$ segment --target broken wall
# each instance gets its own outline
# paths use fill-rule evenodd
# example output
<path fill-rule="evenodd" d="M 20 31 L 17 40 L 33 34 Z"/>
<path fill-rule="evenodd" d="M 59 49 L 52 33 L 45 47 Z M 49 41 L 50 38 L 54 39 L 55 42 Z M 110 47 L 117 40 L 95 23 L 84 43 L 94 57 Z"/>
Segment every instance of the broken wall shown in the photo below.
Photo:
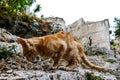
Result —
<path fill-rule="evenodd" d="M 104 47 L 108 49 L 110 49 L 110 40 L 109 29 L 110 25 L 109 27 L 109 23 L 108 19 L 102 20 L 103 21 L 91 22 L 85 22 L 82 18 L 72 24 L 70 25 L 68 30 L 72 32 L 78 39 L 81 39 L 81 41 L 84 45 L 85 46 L 100 47 Z"/>

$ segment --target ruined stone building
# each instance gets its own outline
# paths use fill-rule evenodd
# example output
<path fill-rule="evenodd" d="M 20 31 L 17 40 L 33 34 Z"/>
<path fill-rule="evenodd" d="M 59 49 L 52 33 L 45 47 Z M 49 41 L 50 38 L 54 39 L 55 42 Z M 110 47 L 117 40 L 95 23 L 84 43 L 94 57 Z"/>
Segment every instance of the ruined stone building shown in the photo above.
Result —
<path fill-rule="evenodd" d="M 74 34 L 78 39 L 81 39 L 81 41 L 84 45 L 85 46 L 99 47 L 103 47 L 107 49 L 110 49 L 110 42 L 109 27 L 110 27 L 108 19 L 102 20 L 103 21 L 91 22 L 85 22 L 82 18 L 78 20 L 72 24 L 68 27 L 68 30 Z"/>

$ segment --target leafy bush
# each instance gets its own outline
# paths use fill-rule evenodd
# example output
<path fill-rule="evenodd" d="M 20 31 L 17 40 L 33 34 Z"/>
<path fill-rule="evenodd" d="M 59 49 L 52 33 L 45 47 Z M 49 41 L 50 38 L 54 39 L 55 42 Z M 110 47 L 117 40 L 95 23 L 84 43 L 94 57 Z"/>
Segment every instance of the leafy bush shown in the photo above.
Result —
<path fill-rule="evenodd" d="M 7 59 L 14 56 L 12 55 L 17 52 L 15 50 L 15 45 L 10 46 L 6 47 L 7 46 L 1 46 L 0 44 L 0 60 L 3 59 Z"/>
<path fill-rule="evenodd" d="M 85 73 L 87 80 L 103 80 L 101 77 L 97 76 L 96 77 L 93 73 L 87 72 Z"/>
<path fill-rule="evenodd" d="M 116 29 L 115 32 L 115 36 L 116 38 L 120 38 L 120 18 L 114 18 L 114 21 L 116 25 L 115 28 Z"/>
<path fill-rule="evenodd" d="M 29 8 L 32 4 L 36 2 L 36 0 L 0 0 L 0 14 L 3 13 L 9 15 L 16 16 L 16 14 L 23 13 L 21 14 L 26 13 L 27 6 Z M 35 10 L 34 8 L 34 13 L 40 11 L 41 7 L 39 4 L 37 4 Z"/>
<path fill-rule="evenodd" d="M 4 6 L 8 6 L 11 7 L 11 11 L 14 12 L 24 12 L 26 8 L 26 6 L 30 6 L 35 2 L 37 1 L 35 0 L 0 0 L 0 4 Z"/>

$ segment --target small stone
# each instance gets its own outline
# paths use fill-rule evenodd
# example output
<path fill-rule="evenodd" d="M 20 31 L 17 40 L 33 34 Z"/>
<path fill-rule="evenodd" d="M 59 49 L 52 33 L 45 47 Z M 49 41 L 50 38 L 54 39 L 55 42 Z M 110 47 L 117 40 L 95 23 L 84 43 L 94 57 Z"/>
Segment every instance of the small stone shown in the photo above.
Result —
<path fill-rule="evenodd" d="M 9 73 L 7 74 L 10 74 L 14 71 L 12 69 L 5 72 Z"/>

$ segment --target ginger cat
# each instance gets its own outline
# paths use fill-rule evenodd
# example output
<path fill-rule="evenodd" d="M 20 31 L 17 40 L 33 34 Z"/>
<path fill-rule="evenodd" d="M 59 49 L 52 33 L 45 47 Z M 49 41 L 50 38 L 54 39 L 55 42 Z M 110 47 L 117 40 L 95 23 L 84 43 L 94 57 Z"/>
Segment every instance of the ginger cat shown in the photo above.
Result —
<path fill-rule="evenodd" d="M 27 39 L 22 38 L 18 38 L 18 43 L 19 41 L 23 48 L 23 54 L 27 59 L 29 61 L 33 61 L 37 55 L 39 55 L 44 58 L 52 58 L 54 62 L 53 64 L 53 68 L 57 68 L 60 60 L 63 59 L 67 61 L 68 63 L 65 68 L 71 70 L 78 66 L 79 66 L 80 62 L 81 59 L 83 63 L 87 65 L 87 66 L 97 70 L 102 70 L 105 68 L 98 66 L 97 66 L 91 63 L 87 58 L 84 52 L 84 49 L 82 45 L 79 40 L 76 40 L 78 39 L 74 37 L 72 33 L 68 32 L 61 31 L 59 32 L 58 33 L 45 36 L 41 37 L 35 37 Z"/>

